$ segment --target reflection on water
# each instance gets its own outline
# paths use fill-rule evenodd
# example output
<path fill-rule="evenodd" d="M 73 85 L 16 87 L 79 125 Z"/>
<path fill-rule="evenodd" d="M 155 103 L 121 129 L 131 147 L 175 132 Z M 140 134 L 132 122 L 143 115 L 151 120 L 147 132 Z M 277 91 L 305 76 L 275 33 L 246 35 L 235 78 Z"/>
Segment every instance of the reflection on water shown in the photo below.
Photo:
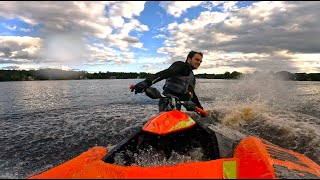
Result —
<path fill-rule="evenodd" d="M 140 81 L 139 79 L 123 80 L 112 79 L 114 80 L 89 80 L 55 81 L 5 82 L 0 82 L 0 150 L 0 178 L 23 178 L 50 168 L 74 157 L 94 146 L 100 146 L 111 147 L 137 129 L 147 120 L 158 112 L 157 100 L 150 99 L 142 94 L 135 95 L 129 91 L 129 86 Z M 208 111 L 209 117 L 201 120 L 211 128 L 231 138 L 240 138 L 250 135 L 258 136 L 278 145 L 304 154 L 319 163 L 320 145 L 320 82 L 272 81 L 267 79 L 263 81 L 249 80 L 219 80 L 197 79 L 196 92 L 204 108 Z M 195 160 L 192 155 L 180 155 L 174 154 L 170 160 L 162 160 L 159 152 L 158 163 L 172 163 L 182 161 Z M 137 157 L 137 162 L 145 165 L 153 162 Z M 160 82 L 154 86 L 160 90 L 164 82 Z M 195 151 L 193 155 L 200 154 L 201 151 Z"/>
<path fill-rule="evenodd" d="M 126 100 L 130 101 L 135 97 L 128 91 L 130 84 L 138 82 L 136 80 L 118 80 L 91 80 L 49 81 L 33 81 L 11 82 L 1 82 L 0 93 L 0 114 L 4 114 L 22 112 L 26 112 L 45 111 L 54 109 L 65 108 L 78 107 L 101 104 L 106 104 L 118 102 L 122 102 Z M 144 99 L 148 99 L 145 96 Z"/>
<path fill-rule="evenodd" d="M 17 92 L 16 97 L 16 101 L 15 103 L 19 105 L 21 109 L 31 111 L 36 111 L 40 109 L 53 109 L 58 106 L 56 105 L 62 104 L 68 106 L 70 105 L 70 97 L 72 97 L 71 86 L 68 82 L 60 87 L 59 84 L 50 84 L 49 86 L 46 84 L 40 83 L 22 82 L 22 84 L 20 84 L 20 91 Z M 58 101 L 57 103 L 57 99 L 61 99 Z M 44 102 L 48 102 L 49 103 L 44 103 Z"/>

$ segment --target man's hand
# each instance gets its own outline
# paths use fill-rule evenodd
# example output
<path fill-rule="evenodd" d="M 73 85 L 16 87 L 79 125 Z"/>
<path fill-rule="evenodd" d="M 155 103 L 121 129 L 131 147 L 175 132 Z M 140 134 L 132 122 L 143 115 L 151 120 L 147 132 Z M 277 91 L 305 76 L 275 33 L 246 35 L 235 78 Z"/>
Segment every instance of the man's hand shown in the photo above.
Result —
<path fill-rule="evenodd" d="M 150 86 L 148 84 L 146 81 L 141 81 L 143 82 L 140 82 L 133 86 L 135 87 L 131 89 L 131 92 L 135 91 L 135 94 L 140 93 L 141 93 Z"/>
<path fill-rule="evenodd" d="M 206 116 L 206 114 L 201 114 L 200 112 L 201 118 L 205 118 Z M 199 108 L 203 110 L 204 110 L 204 109 L 201 105 Z"/>
<path fill-rule="evenodd" d="M 201 118 L 205 118 L 206 116 L 207 115 L 201 114 Z"/>
<path fill-rule="evenodd" d="M 189 101 L 185 103 L 184 106 L 185 107 L 187 111 L 194 111 L 197 106 L 196 105 L 196 104 L 191 101 Z"/>

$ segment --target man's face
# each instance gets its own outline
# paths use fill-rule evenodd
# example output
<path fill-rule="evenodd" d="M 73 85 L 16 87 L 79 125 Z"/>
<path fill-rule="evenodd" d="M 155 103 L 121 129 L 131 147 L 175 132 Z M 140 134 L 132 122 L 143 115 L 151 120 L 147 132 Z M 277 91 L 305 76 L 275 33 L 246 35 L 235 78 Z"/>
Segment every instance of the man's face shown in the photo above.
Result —
<path fill-rule="evenodd" d="M 189 58 L 187 62 L 195 69 L 197 69 L 200 65 L 202 61 L 202 58 L 200 54 L 196 54 L 192 57 L 194 58 Z"/>

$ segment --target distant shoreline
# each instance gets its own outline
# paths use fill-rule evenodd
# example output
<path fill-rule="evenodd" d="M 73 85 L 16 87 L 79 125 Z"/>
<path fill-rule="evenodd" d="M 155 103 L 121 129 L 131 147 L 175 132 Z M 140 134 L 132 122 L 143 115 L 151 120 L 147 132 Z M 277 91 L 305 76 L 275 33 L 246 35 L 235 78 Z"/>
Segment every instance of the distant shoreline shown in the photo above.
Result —
<path fill-rule="evenodd" d="M 0 82 L 7 81 L 32 81 L 55 80 L 72 80 L 95 79 L 144 79 L 148 77 L 155 75 L 151 73 L 140 72 L 142 73 L 126 72 L 110 72 L 102 73 L 104 72 L 94 73 L 89 73 L 85 71 L 67 71 L 59 69 L 42 69 L 38 70 L 0 70 Z M 196 74 L 195 77 L 202 79 L 229 79 L 256 78 L 260 79 L 269 78 L 288 81 L 320 81 L 320 73 L 291 73 L 286 71 L 262 73 L 257 71 L 252 74 L 245 74 L 235 71 L 231 73 L 227 71 L 223 74 Z"/>

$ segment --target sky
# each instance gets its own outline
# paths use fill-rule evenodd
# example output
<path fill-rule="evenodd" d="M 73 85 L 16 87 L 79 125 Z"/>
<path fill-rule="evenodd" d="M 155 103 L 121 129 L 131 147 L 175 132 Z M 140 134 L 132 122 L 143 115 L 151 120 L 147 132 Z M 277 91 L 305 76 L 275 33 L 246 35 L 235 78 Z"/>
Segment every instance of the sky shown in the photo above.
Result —
<path fill-rule="evenodd" d="M 188 52 L 192 50 L 203 52 L 203 60 L 201 65 L 194 73 L 219 74 L 236 71 L 243 73 L 251 73 L 255 71 L 268 71 L 277 72 L 281 71 L 315 73 L 320 73 L 320 2 L 314 1 L 152 1 L 0 1 L 0 69 L 8 69 L 25 70 L 49 68 L 92 72 L 141 72 L 154 73 L 166 69 L 175 61 L 185 61 Z"/>

